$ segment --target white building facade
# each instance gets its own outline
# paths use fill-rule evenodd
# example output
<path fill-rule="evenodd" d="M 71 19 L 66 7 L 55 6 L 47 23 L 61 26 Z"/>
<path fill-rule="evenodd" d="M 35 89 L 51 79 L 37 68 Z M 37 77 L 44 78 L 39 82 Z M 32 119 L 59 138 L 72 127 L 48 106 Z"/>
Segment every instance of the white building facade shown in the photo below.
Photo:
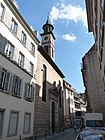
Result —
<path fill-rule="evenodd" d="M 35 34 L 28 25 L 24 19 L 21 15 L 17 8 L 11 0 L 1 0 L 0 3 L 0 139 L 3 140 L 28 139 L 26 138 L 31 139 L 33 135 L 34 110 L 34 104 L 35 84 L 36 82 L 35 77 L 36 71 L 37 51 L 37 45 L 39 44 L 39 40 L 38 40 L 36 35 Z"/>

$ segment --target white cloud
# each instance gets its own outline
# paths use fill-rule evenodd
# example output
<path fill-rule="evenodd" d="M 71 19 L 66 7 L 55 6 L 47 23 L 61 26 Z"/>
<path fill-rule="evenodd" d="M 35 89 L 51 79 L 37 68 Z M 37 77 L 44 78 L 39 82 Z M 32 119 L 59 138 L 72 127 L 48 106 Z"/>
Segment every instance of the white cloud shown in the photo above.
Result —
<path fill-rule="evenodd" d="M 70 4 L 66 5 L 67 4 L 64 4 L 63 0 L 61 0 L 61 2 L 57 4 L 58 5 L 52 7 L 52 9 L 50 13 L 50 18 L 52 23 L 55 21 L 60 19 L 61 20 L 65 20 L 69 23 L 71 21 L 75 22 L 76 23 L 80 21 L 81 23 L 82 21 L 83 26 L 87 27 L 86 13 L 86 9 L 84 9 L 78 5 L 79 6 L 74 6 Z"/>
<path fill-rule="evenodd" d="M 73 34 L 64 34 L 66 35 L 62 35 L 62 39 L 69 41 L 75 41 L 76 40 L 76 36 Z"/>

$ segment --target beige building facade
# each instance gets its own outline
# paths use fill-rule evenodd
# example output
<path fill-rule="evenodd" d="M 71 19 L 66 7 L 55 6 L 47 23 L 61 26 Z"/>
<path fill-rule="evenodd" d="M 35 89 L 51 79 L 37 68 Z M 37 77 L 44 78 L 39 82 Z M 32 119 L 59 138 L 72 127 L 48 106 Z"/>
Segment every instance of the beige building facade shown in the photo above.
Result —
<path fill-rule="evenodd" d="M 63 130 L 63 80 L 64 76 L 60 69 L 57 66 L 54 61 L 54 40 L 55 38 L 53 32 L 53 25 L 49 22 L 49 16 L 46 22 L 43 27 L 43 31 L 45 31 L 41 34 L 42 38 L 42 46 L 38 46 L 37 64 L 36 77 L 36 86 L 35 105 L 35 114 L 34 131 L 35 137 L 47 137 L 47 135 L 51 135 L 50 134 L 59 132 Z"/>
<path fill-rule="evenodd" d="M 69 83 L 64 80 L 63 83 L 63 91 L 64 105 L 64 127 L 67 128 L 72 127 L 74 122 L 75 115 L 75 111 L 74 96 L 74 91 L 72 87 Z"/>
<path fill-rule="evenodd" d="M 84 112 L 86 112 L 86 103 L 84 97 L 76 91 L 68 82 L 64 80 L 63 83 L 63 91 L 64 107 L 64 127 L 67 128 L 72 127 L 76 121 L 76 119 L 81 119 L 83 111 Z"/>
<path fill-rule="evenodd" d="M 103 0 L 89 0 L 91 1 L 86 0 L 86 8 L 87 14 L 88 30 L 89 32 L 93 32 L 93 36 L 95 41 L 95 43 L 92 47 L 85 55 L 83 58 L 83 67 L 82 72 L 83 76 L 84 84 L 86 88 L 87 102 L 87 111 L 98 112 L 102 112 L 104 115 L 104 119 L 105 117 L 105 113 L 104 109 L 105 105 L 105 68 L 105 49 L 104 32 L 105 24 L 104 26 L 105 16 L 105 1 Z"/>
<path fill-rule="evenodd" d="M 35 89 L 36 81 L 35 77 L 36 71 L 37 51 L 37 47 L 39 43 L 39 41 L 34 33 L 31 29 L 29 25 L 27 24 L 22 16 L 19 11 L 18 8 L 17 4 L 15 2 L 14 4 L 12 0 L 0 0 L 0 139 L 2 140 L 31 139 L 33 136 L 34 113 L 34 105 Z"/>

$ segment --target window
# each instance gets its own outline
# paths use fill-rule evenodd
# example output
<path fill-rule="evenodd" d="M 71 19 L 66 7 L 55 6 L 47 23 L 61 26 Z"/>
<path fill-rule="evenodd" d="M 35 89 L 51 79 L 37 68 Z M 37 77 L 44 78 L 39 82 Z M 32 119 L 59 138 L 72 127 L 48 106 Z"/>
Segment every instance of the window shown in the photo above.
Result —
<path fill-rule="evenodd" d="M 35 90 L 33 86 L 28 83 L 25 83 L 25 90 L 24 88 L 25 94 L 24 95 L 25 99 L 29 101 L 33 101 L 34 99 L 34 94 Z"/>
<path fill-rule="evenodd" d="M 3 19 L 5 10 L 5 8 L 1 2 L 0 9 L 0 18 Z"/>
<path fill-rule="evenodd" d="M 23 133 L 30 133 L 30 129 L 31 117 L 31 113 L 25 113 L 24 120 L 24 126 Z"/>
<path fill-rule="evenodd" d="M 31 43 L 29 50 L 33 56 L 35 53 L 35 47 L 33 43 Z"/>
<path fill-rule="evenodd" d="M 46 102 L 46 79 L 47 69 L 45 65 L 43 65 L 43 78 L 42 91 L 42 101 Z"/>
<path fill-rule="evenodd" d="M 62 90 L 61 85 L 61 81 L 59 79 L 59 108 L 61 108 L 61 103 L 62 105 L 61 100 L 61 94 Z"/>
<path fill-rule="evenodd" d="M 69 112 L 69 116 L 70 114 L 70 107 L 68 108 Z"/>
<path fill-rule="evenodd" d="M 52 56 L 54 59 L 54 49 L 52 47 Z"/>
<path fill-rule="evenodd" d="M 7 40 L 7 44 L 6 44 L 4 53 L 5 53 L 7 57 L 12 58 L 13 58 L 13 52 L 14 48 L 12 44 L 8 41 Z"/>
<path fill-rule="evenodd" d="M 10 26 L 11 31 L 15 34 L 17 33 L 17 28 L 18 26 L 14 19 L 12 17 L 12 19 L 11 28 Z"/>
<path fill-rule="evenodd" d="M 22 87 L 22 79 L 15 75 L 13 75 L 13 79 L 12 88 L 12 94 L 16 96 L 21 97 Z"/>
<path fill-rule="evenodd" d="M 70 97 L 68 97 L 68 103 L 70 106 Z"/>
<path fill-rule="evenodd" d="M 33 74 L 33 69 L 34 67 L 32 63 L 30 61 L 29 66 L 29 72 L 32 76 Z"/>
<path fill-rule="evenodd" d="M 4 110 L 1 110 L 0 108 L 0 139 L 2 136 L 3 125 L 4 115 Z"/>
<path fill-rule="evenodd" d="M 48 53 L 48 46 L 46 46 L 48 45 L 44 46 L 45 51 Z"/>
<path fill-rule="evenodd" d="M 26 39 L 27 39 L 26 35 L 22 30 L 21 39 L 22 44 L 26 45 L 24 44 L 26 44 Z"/>
<path fill-rule="evenodd" d="M 60 86 L 59 93 L 59 106 L 61 109 L 61 88 Z"/>
<path fill-rule="evenodd" d="M 10 113 L 10 117 L 8 131 L 8 136 L 13 136 L 17 134 L 18 120 L 19 113 L 14 111 L 11 111 Z"/>
<path fill-rule="evenodd" d="M 20 51 L 19 56 L 18 62 L 19 66 L 23 67 L 24 65 L 24 56 Z"/>
<path fill-rule="evenodd" d="M 3 68 L 1 68 L 0 71 L 0 90 L 7 92 L 9 92 L 10 80 L 11 76 L 10 78 L 11 75 L 10 72 L 9 72 Z"/>

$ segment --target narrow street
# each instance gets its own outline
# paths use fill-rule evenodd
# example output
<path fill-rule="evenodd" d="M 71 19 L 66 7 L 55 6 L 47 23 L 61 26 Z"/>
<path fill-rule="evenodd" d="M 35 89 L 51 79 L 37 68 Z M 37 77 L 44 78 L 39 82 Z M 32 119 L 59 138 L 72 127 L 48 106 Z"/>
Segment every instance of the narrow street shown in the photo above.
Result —
<path fill-rule="evenodd" d="M 75 140 L 76 137 L 79 132 L 79 128 L 75 133 L 73 128 L 69 128 L 71 129 L 66 129 L 65 131 L 58 134 L 49 138 L 46 138 L 46 140 Z"/>

